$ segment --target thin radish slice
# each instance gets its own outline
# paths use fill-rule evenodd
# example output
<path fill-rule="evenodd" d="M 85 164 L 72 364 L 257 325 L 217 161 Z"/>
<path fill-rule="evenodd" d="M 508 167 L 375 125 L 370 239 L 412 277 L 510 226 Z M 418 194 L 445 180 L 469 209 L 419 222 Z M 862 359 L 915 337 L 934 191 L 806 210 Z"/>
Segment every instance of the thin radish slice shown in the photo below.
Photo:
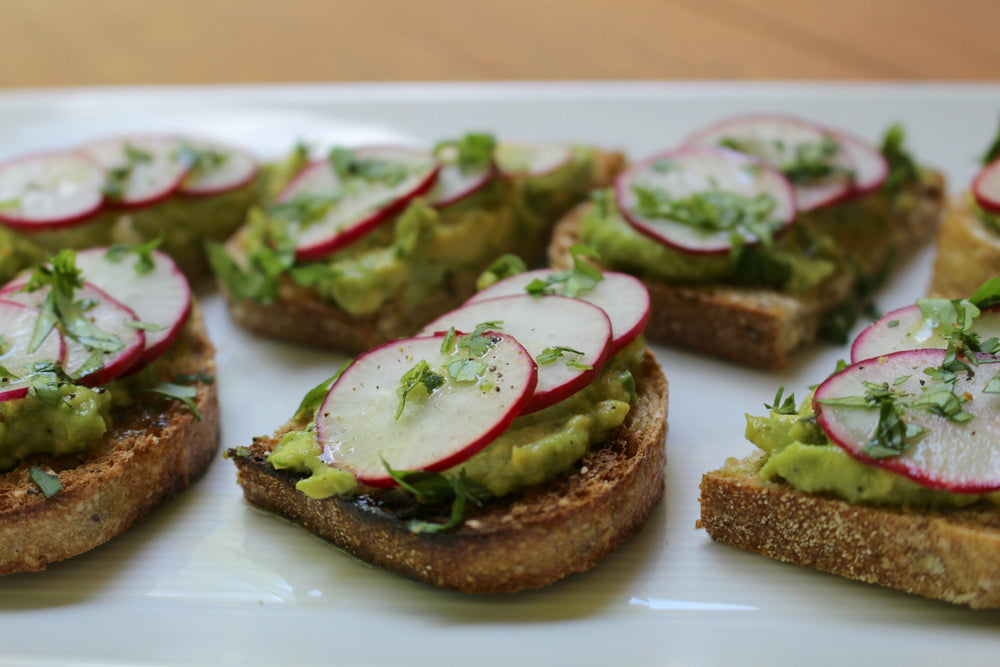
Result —
<path fill-rule="evenodd" d="M 279 203 L 291 206 L 307 198 L 314 205 L 317 199 L 327 199 L 318 219 L 300 219 L 294 232 L 297 260 L 306 261 L 318 259 L 369 233 L 381 223 L 402 210 L 412 199 L 425 193 L 433 187 L 440 168 L 439 162 L 429 153 L 397 147 L 368 147 L 350 151 L 349 176 L 345 179 L 338 178 L 330 167 L 311 166 L 288 186 L 279 199 Z M 321 189 L 326 183 L 331 186 L 330 190 Z"/>
<path fill-rule="evenodd" d="M 30 387 L 29 375 L 37 363 L 63 363 L 65 355 L 65 348 L 62 337 L 57 329 L 52 329 L 35 351 L 30 350 L 31 340 L 39 314 L 38 310 L 22 304 L 0 299 L 0 370 L 0 401 L 14 400 L 26 396 Z"/>
<path fill-rule="evenodd" d="M 572 147 L 566 144 L 550 143 L 531 144 L 513 143 L 503 143 L 498 146 L 495 153 L 498 168 L 503 175 L 509 177 L 518 177 L 527 176 L 536 177 L 543 176 L 553 173 L 570 162 L 573 155 Z"/>
<path fill-rule="evenodd" d="M 141 356 L 130 370 L 130 374 L 140 370 L 164 353 L 178 337 L 189 317 L 191 308 L 191 292 L 186 278 L 171 258 L 160 250 L 150 252 L 151 266 L 141 262 L 139 256 L 130 252 L 123 254 L 109 253 L 107 248 L 91 248 L 77 252 L 76 265 L 86 280 L 94 284 L 134 311 L 140 321 L 157 327 L 145 330 L 145 347 Z"/>
<path fill-rule="evenodd" d="M 66 351 L 64 367 L 67 374 L 80 385 L 93 387 L 107 382 L 125 373 L 139 360 L 145 348 L 145 332 L 135 326 L 139 319 L 133 311 L 91 283 L 86 282 L 74 291 L 73 299 L 76 304 L 83 304 L 80 317 L 96 329 L 96 340 L 74 335 L 69 331 L 64 337 Z M 27 281 L 22 279 L 5 285 L 0 295 L 4 299 L 37 309 L 41 308 L 46 299 L 50 288 L 46 286 L 32 292 L 20 291 Z"/>
<path fill-rule="evenodd" d="M 35 155 L 12 160 L 0 165 L 0 220 L 16 229 L 29 232 L 72 225 L 91 216 L 99 210 L 103 202 L 104 172 L 96 162 L 79 152 L 60 152 Z"/>
<path fill-rule="evenodd" d="M 564 399 L 589 385 L 600 371 L 609 354 L 612 337 L 610 320 L 601 308 L 581 300 L 559 296 L 534 297 L 527 295 L 513 295 L 469 303 L 438 318 L 424 327 L 419 335 L 435 334 L 454 327 L 456 331 L 469 333 L 482 323 L 497 323 L 491 330 L 509 334 L 525 347 L 538 364 L 538 382 L 530 402 L 525 409 L 526 413 L 540 410 Z"/>
<path fill-rule="evenodd" d="M 996 160 L 984 167 L 973 180 L 972 191 L 979 205 L 985 210 L 991 213 L 1000 214 L 1000 160 Z"/>
<path fill-rule="evenodd" d="M 939 368 L 945 359 L 945 350 L 925 349 L 903 351 L 855 364 L 830 377 L 816 389 L 815 396 L 818 423 L 834 442 L 857 459 L 898 473 L 925 487 L 945 489 L 957 493 L 980 493 L 1000 489 L 1000 393 L 984 393 L 985 386 L 1000 370 L 999 364 L 983 363 L 974 367 L 975 373 L 959 372 L 953 394 L 968 399 L 960 407 L 973 416 L 966 421 L 953 420 L 911 405 L 932 382 L 924 372 L 927 368 Z M 903 407 L 899 418 L 905 423 L 926 429 L 922 434 L 907 438 L 909 448 L 900 455 L 874 459 L 863 451 L 875 435 L 881 412 L 879 407 L 850 407 L 828 404 L 832 400 L 865 395 L 871 383 L 878 385 L 886 384 L 897 396 L 896 403 Z"/>
<path fill-rule="evenodd" d="M 871 324 L 858 335 L 851 347 L 851 359 L 852 363 L 904 350 L 931 348 L 947 348 L 947 342 L 942 336 L 943 332 L 930 321 L 926 320 L 917 304 L 908 306 L 892 311 Z M 981 311 L 981 315 L 973 321 L 972 331 L 979 334 L 981 340 L 1000 336 L 1000 306 L 995 306 Z"/>
<path fill-rule="evenodd" d="M 603 279 L 592 289 L 579 293 L 576 297 L 600 307 L 607 315 L 611 323 L 612 333 L 611 355 L 617 353 L 641 334 L 649 320 L 650 312 L 649 292 L 640 280 L 631 275 L 615 272 L 603 272 Z M 545 282 L 546 278 L 558 273 L 550 269 L 540 269 L 515 275 L 492 285 L 474 295 L 467 303 L 477 302 L 503 296 L 525 294 L 527 286 L 537 281 Z M 550 288 L 553 294 L 561 294 L 558 282 Z"/>
<path fill-rule="evenodd" d="M 243 187 L 252 181 L 260 171 L 257 159 L 249 152 L 214 141 L 199 138 L 181 137 L 177 141 L 177 153 L 180 161 L 189 165 L 190 170 L 182 182 L 180 192 L 189 196 L 205 196 L 221 194 Z"/>
<path fill-rule="evenodd" d="M 175 193 L 190 170 L 190 165 L 180 159 L 178 152 L 178 140 L 171 136 L 150 136 L 139 135 L 105 139 L 86 145 L 82 149 L 102 166 L 106 172 L 104 192 L 110 202 L 127 207 L 138 207 L 158 202 Z"/>
<path fill-rule="evenodd" d="M 429 200 L 434 207 L 441 208 L 454 204 L 479 191 L 490 183 L 497 171 L 496 165 L 492 162 L 472 167 L 464 167 L 458 163 L 457 150 L 453 147 L 447 147 L 438 153 L 442 165 L 437 177 L 436 183 L 430 194 Z"/>
<path fill-rule="evenodd" d="M 788 181 L 777 171 L 763 164 L 755 157 L 725 149 L 693 146 L 655 156 L 632 166 L 620 174 L 615 182 L 616 199 L 623 216 L 640 232 L 664 244 L 684 252 L 703 254 L 729 252 L 733 246 L 733 234 L 739 235 L 747 245 L 760 242 L 762 234 L 778 234 L 793 222 L 796 208 L 794 195 Z"/>
<path fill-rule="evenodd" d="M 850 194 L 851 198 L 861 197 L 875 191 L 882 186 L 888 176 L 889 170 L 888 164 L 882 153 L 873 145 L 861 138 L 842 131 L 837 131 L 836 136 L 842 149 L 853 166 L 854 174 L 853 187 Z"/>
<path fill-rule="evenodd" d="M 317 440 L 323 448 L 322 458 L 330 465 L 350 471 L 360 482 L 374 486 L 395 485 L 384 464 L 396 470 L 442 471 L 468 459 L 498 437 L 522 411 L 535 386 L 536 366 L 529 354 L 511 336 L 491 334 L 485 351 L 475 359 L 482 364 L 474 380 L 456 381 L 447 368 L 462 357 L 451 350 L 442 351 L 444 336 L 408 339 L 386 343 L 358 357 L 336 381 L 316 415 Z M 428 394 L 423 385 L 409 393 L 401 411 L 399 389 L 405 376 L 422 362 L 443 381 Z"/>
<path fill-rule="evenodd" d="M 838 202 L 852 193 L 854 165 L 847 151 L 843 150 L 836 134 L 830 130 L 797 118 L 775 115 L 749 115 L 728 119 L 697 132 L 686 141 L 684 145 L 722 146 L 757 156 L 786 175 L 793 184 L 798 211 L 808 211 Z M 829 174 L 819 176 L 813 175 L 811 167 L 817 167 Z"/>

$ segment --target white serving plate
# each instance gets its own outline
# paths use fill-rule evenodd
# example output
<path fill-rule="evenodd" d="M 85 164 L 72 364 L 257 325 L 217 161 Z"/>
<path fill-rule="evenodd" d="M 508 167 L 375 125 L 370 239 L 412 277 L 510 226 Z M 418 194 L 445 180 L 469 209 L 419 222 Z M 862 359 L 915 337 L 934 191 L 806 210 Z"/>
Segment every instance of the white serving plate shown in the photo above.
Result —
<path fill-rule="evenodd" d="M 802 354 L 783 372 L 764 373 L 665 348 L 655 349 L 672 386 L 666 496 L 645 530 L 592 571 L 536 592 L 505 596 L 469 596 L 433 589 L 361 563 L 297 527 L 245 504 L 231 464 L 220 457 L 197 485 L 112 543 L 40 573 L 0 578 L 0 664 L 369 664 L 373 665 L 664 664 L 842 664 L 851 659 L 870 664 L 994 663 L 1000 653 L 1000 612 L 975 612 L 779 563 L 714 543 L 695 526 L 700 475 L 730 456 L 744 456 L 752 449 L 743 439 L 744 412 L 761 412 L 779 384 L 800 393 L 825 375 L 847 348 L 822 347 Z M 131 130 L 181 129 L 226 139 L 275 158 L 299 139 L 319 142 L 432 141 L 480 128 L 510 139 L 575 140 L 624 149 L 633 159 L 671 146 L 698 126 L 736 112 L 773 110 L 802 115 L 875 139 L 895 120 L 903 121 L 916 156 L 947 171 L 954 192 L 972 179 L 978 157 L 997 129 L 1000 85 L 648 83 L 541 83 L 89 89 L 0 93 L 0 158 Z M 201 295 L 218 354 L 224 447 L 241 445 L 283 423 L 308 389 L 339 367 L 344 358 L 261 339 L 233 327 L 217 294 L 207 291 Z M 933 253 L 930 248 L 903 264 L 877 299 L 883 310 L 910 302 L 926 288 Z"/>

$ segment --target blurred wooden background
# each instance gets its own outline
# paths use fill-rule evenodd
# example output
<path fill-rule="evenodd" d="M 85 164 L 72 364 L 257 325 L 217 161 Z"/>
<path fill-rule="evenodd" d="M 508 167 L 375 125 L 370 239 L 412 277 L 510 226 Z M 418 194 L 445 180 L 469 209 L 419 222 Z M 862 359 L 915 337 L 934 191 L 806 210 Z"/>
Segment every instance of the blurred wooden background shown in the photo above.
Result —
<path fill-rule="evenodd" d="M 930 79 L 993 80 L 1000 71 L 1000 0 L 467 0 L 0 0 L 0 89 L 76 85 L 393 81 L 600 79 Z"/>

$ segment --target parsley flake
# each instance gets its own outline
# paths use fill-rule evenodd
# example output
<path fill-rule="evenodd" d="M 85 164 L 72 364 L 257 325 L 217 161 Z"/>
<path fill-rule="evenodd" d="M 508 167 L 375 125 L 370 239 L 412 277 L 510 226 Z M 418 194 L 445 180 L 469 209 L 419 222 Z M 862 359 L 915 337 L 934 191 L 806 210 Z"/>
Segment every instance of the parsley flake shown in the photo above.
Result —
<path fill-rule="evenodd" d="M 398 420 L 402 414 L 407 397 L 417 386 L 423 385 L 429 394 L 444 384 L 445 380 L 443 376 L 432 371 L 425 359 L 421 360 L 409 370 L 404 373 L 400 380 L 400 384 L 396 391 L 400 398 L 394 419 Z"/>
<path fill-rule="evenodd" d="M 60 492 L 63 488 L 59 479 L 56 475 L 47 472 L 36 466 L 32 466 L 29 470 L 29 476 L 46 498 L 50 498 Z"/>

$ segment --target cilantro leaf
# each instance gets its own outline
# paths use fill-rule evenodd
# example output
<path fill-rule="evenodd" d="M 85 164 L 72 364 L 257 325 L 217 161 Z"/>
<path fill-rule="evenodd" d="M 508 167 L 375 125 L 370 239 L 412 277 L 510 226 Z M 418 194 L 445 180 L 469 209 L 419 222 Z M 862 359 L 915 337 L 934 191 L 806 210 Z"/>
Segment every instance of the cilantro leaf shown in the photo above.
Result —
<path fill-rule="evenodd" d="M 196 419 L 200 421 L 201 415 L 194 401 L 197 395 L 197 386 L 184 385 L 168 382 L 158 382 L 150 386 L 145 387 L 139 390 L 140 392 L 155 393 L 180 401 L 190 409 L 194 415 Z"/>
<path fill-rule="evenodd" d="M 446 154 L 450 148 L 455 153 L 456 161 L 462 171 L 470 171 L 480 169 L 488 166 L 494 161 L 494 154 L 497 144 L 495 137 L 488 133 L 473 133 L 466 134 L 459 139 L 439 142 L 434 149 L 434 154 Z"/>
<path fill-rule="evenodd" d="M 588 257 L 600 260 L 599 253 L 592 247 L 577 243 L 570 248 L 573 264 L 572 268 L 566 271 L 549 274 L 544 280 L 535 279 L 525 287 L 525 291 L 533 296 L 540 296 L 546 294 L 557 294 L 574 298 L 594 288 L 603 278 L 601 271 L 583 258 Z"/>
<path fill-rule="evenodd" d="M 37 485 L 46 498 L 50 498 L 60 492 L 63 488 L 59 479 L 57 476 L 47 472 L 36 466 L 32 466 L 29 470 L 29 475 L 34 483 Z"/>
<path fill-rule="evenodd" d="M 781 415 L 793 415 L 798 413 L 794 393 L 791 394 L 782 401 L 784 389 L 783 385 L 780 385 L 777 390 L 772 405 L 765 403 L 764 407 L 769 410 Z"/>
<path fill-rule="evenodd" d="M 302 420 L 312 416 L 322 403 L 333 384 L 351 364 L 354 360 L 347 360 L 334 375 L 328 378 L 309 390 L 300 403 L 294 414 L 294 420 Z"/>
<path fill-rule="evenodd" d="M 407 397 L 418 385 L 423 385 L 429 394 L 444 384 L 445 378 L 431 370 L 426 360 L 421 360 L 410 369 L 404 373 L 400 380 L 400 384 L 396 391 L 400 398 L 394 418 L 398 420 L 404 409 Z"/>
<path fill-rule="evenodd" d="M 916 181 L 919 177 L 919 167 L 905 146 L 905 132 L 902 126 L 897 123 L 889 127 L 884 135 L 880 150 L 887 162 L 889 168 L 889 172 L 883 187 L 891 194 L 897 194 L 909 183 Z"/>

